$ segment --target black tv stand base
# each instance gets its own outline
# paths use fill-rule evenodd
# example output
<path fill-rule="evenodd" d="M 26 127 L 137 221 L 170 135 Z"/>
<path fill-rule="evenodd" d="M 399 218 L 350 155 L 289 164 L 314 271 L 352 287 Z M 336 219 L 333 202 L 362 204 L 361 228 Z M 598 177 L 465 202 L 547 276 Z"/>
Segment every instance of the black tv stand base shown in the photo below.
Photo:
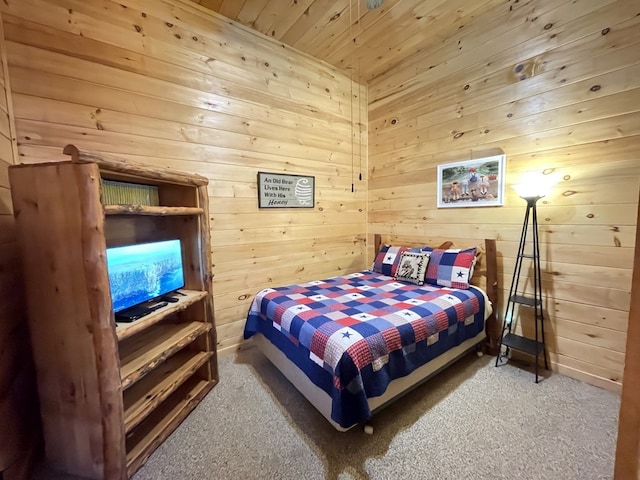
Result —
<path fill-rule="evenodd" d="M 141 305 L 135 306 L 125 310 L 119 312 L 115 314 L 116 321 L 121 322 L 132 322 L 149 314 L 159 309 L 168 305 L 167 301 L 161 301 L 155 303 L 151 305 Z"/>

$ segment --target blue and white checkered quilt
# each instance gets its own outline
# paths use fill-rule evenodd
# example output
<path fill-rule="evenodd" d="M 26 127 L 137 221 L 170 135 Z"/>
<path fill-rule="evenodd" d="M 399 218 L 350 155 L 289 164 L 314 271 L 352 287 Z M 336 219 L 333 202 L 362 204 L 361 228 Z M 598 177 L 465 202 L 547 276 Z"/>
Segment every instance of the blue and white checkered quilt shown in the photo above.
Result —
<path fill-rule="evenodd" d="M 261 333 L 283 352 L 318 386 L 332 397 L 332 419 L 345 429 L 372 416 L 366 399 L 383 394 L 391 380 L 406 375 L 449 349 L 478 334 L 484 327 L 484 296 L 478 288 L 456 289 L 427 285 L 420 286 L 396 281 L 391 277 L 368 271 L 301 284 L 262 290 L 253 300 L 244 330 L 245 338 Z"/>

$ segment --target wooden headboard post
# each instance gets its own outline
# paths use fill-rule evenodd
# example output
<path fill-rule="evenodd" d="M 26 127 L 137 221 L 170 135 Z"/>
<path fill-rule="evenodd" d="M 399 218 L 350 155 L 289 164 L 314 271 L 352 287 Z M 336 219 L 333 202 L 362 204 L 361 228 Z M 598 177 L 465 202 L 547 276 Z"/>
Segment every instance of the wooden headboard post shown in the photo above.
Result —
<path fill-rule="evenodd" d="M 499 325 L 496 313 L 498 302 L 498 289 L 497 260 L 496 239 L 485 239 L 486 284 L 486 293 L 493 306 L 493 311 L 487 320 L 485 326 L 485 331 L 487 335 L 486 352 L 491 355 L 497 355 L 499 352 Z"/>
<path fill-rule="evenodd" d="M 486 353 L 492 355 L 498 355 L 499 349 L 500 325 L 497 318 L 496 311 L 498 303 L 498 291 L 497 252 L 495 239 L 484 239 L 484 245 L 483 258 L 482 258 L 484 274 L 486 278 L 486 282 L 485 291 L 493 306 L 493 312 L 488 318 L 485 325 L 485 331 L 487 336 L 486 345 Z M 382 244 L 382 235 L 376 233 L 374 236 L 374 260 Z M 437 247 L 443 249 L 450 248 L 454 243 L 448 240 Z"/>

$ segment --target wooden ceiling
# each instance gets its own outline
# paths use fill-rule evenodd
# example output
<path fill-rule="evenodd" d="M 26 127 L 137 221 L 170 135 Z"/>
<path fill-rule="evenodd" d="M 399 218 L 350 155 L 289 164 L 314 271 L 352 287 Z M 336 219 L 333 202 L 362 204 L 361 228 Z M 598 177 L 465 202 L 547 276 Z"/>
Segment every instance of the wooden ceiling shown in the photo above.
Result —
<path fill-rule="evenodd" d="M 504 4 L 506 0 L 385 0 L 380 9 L 367 10 L 366 0 L 191 0 L 222 15 L 346 71 L 353 73 L 354 77 L 369 81 L 391 69 L 417 52 L 435 49 L 446 39 L 470 23 L 476 16 L 497 5 Z"/>

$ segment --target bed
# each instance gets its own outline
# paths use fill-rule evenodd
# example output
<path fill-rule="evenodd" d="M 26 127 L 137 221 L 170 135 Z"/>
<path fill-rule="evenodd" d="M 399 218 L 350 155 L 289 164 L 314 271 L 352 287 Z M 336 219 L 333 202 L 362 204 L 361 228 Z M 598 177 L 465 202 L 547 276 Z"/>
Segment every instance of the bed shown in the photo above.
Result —
<path fill-rule="evenodd" d="M 374 245 L 376 254 L 372 269 L 332 278 L 262 290 L 253 299 L 244 329 L 244 337 L 252 340 L 259 349 L 336 429 L 344 432 L 356 425 L 368 422 L 373 414 L 471 351 L 484 349 L 495 355 L 497 339 L 495 316 L 492 312 L 497 290 L 495 240 L 488 239 L 478 248 L 454 249 L 448 244 L 433 248 L 414 242 L 383 242 L 376 234 Z M 438 280 L 437 275 L 446 276 L 448 280 Z"/>

